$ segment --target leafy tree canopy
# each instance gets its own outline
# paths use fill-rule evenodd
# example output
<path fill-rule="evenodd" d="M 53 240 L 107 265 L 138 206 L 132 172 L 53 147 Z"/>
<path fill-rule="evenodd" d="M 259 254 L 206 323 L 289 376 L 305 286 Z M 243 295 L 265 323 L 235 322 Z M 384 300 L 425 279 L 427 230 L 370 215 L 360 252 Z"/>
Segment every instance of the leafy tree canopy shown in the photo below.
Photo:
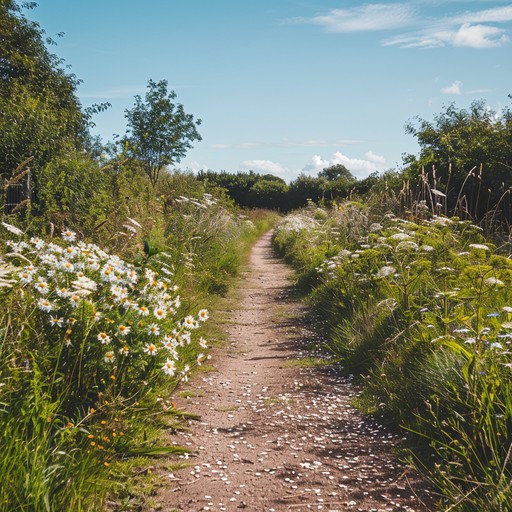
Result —
<path fill-rule="evenodd" d="M 480 219 L 492 208 L 498 206 L 503 209 L 508 203 L 500 200 L 512 185 L 512 112 L 507 108 L 497 112 L 488 107 L 484 101 L 476 101 L 467 109 L 458 109 L 452 104 L 447 107 L 431 121 L 417 118 L 406 125 L 406 132 L 416 137 L 420 147 L 419 157 L 409 155 L 405 159 L 406 168 L 405 176 L 415 181 L 426 180 L 431 188 L 434 187 L 447 195 L 448 209 L 453 212 L 459 209 L 463 201 L 465 211 L 476 219 Z M 510 215 L 510 211 L 504 211 L 504 215 Z"/>
<path fill-rule="evenodd" d="M 33 178 L 37 183 L 37 171 L 57 155 L 72 150 L 81 150 L 88 145 L 88 116 L 81 110 L 81 106 L 76 94 L 76 88 L 79 82 L 74 75 L 67 74 L 61 67 L 62 61 L 49 52 L 46 45 L 53 41 L 45 38 L 44 32 L 37 23 L 30 21 L 23 15 L 21 7 L 34 7 L 34 3 L 18 5 L 14 0 L 0 0 L 0 174 L 7 179 L 20 163 L 28 158 L 33 157 L 31 165 L 35 171 Z"/>
<path fill-rule="evenodd" d="M 326 179 L 330 181 L 341 180 L 349 182 L 355 181 L 356 179 L 348 169 L 342 164 L 336 164 L 329 167 L 325 168 L 318 173 L 318 177 Z"/>
<path fill-rule="evenodd" d="M 194 120 L 193 116 L 185 112 L 183 105 L 174 103 L 177 94 L 173 91 L 167 92 L 168 83 L 165 79 L 158 82 L 149 79 L 147 94 L 143 100 L 139 95 L 135 96 L 135 104 L 133 108 L 124 112 L 128 127 L 123 142 L 129 155 L 140 162 L 145 172 L 154 186 L 158 180 L 162 167 L 180 162 L 192 146 L 191 142 L 203 140 L 196 128 L 201 124 L 201 120 Z"/>

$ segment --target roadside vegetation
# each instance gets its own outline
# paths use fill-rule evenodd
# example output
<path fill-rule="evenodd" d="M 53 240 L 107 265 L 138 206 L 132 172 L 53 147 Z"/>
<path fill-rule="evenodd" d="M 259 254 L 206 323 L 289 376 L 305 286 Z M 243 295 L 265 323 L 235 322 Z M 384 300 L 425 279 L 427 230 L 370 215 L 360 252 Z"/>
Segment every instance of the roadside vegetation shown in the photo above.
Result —
<path fill-rule="evenodd" d="M 276 250 L 296 268 L 298 284 L 307 294 L 312 310 L 314 324 L 324 335 L 326 349 L 340 359 L 346 374 L 355 376 L 362 389 L 357 403 L 366 412 L 379 415 L 408 432 L 407 460 L 430 479 L 440 493 L 439 510 L 500 511 L 510 510 L 511 495 L 512 377 L 512 297 L 511 293 L 512 267 L 508 242 L 496 247 L 472 221 L 440 215 L 423 208 L 420 215 L 397 215 L 374 204 L 346 201 L 329 208 L 321 208 L 314 204 L 288 215 L 275 230 L 274 245 Z"/>

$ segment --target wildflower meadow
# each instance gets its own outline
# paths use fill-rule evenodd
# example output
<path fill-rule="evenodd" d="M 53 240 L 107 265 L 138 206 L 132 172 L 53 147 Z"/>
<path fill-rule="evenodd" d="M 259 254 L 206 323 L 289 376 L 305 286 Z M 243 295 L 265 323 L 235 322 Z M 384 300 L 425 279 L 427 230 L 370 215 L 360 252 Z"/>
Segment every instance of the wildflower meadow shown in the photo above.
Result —
<path fill-rule="evenodd" d="M 377 213 L 366 204 L 346 202 L 328 210 L 312 205 L 285 218 L 276 231 L 274 241 L 275 249 L 296 266 L 299 285 L 306 290 L 314 312 L 315 325 L 324 332 L 325 348 L 339 358 L 347 375 L 356 375 L 362 390 L 357 402 L 363 410 L 383 417 L 408 432 L 409 445 L 402 456 L 428 477 L 438 490 L 440 510 L 481 511 L 509 510 L 511 500 L 512 368 L 512 296 L 511 291 L 512 267 L 507 244 L 497 248 L 483 236 L 482 229 L 468 221 L 431 214 L 416 218 Z"/>
<path fill-rule="evenodd" d="M 108 244 L 123 253 L 123 257 L 84 239 L 75 230 L 65 227 L 40 236 L 6 221 L 0 227 L 5 241 L 0 270 L 0 289 L 2 305 L 0 320 L 0 427 L 3 449 L 0 455 L 0 510 L 103 510 L 106 497 L 114 498 L 124 493 L 130 503 L 130 491 L 119 487 L 125 473 L 122 462 L 137 456 L 184 454 L 185 448 L 162 442 L 160 430 L 187 413 L 176 409 L 172 401 L 172 391 L 208 359 L 209 307 L 201 303 L 226 290 L 228 280 L 236 274 L 244 246 L 268 225 L 258 220 L 254 222 L 219 203 L 211 194 L 197 197 L 182 195 L 177 198 L 172 214 L 147 220 L 126 216 Z"/>

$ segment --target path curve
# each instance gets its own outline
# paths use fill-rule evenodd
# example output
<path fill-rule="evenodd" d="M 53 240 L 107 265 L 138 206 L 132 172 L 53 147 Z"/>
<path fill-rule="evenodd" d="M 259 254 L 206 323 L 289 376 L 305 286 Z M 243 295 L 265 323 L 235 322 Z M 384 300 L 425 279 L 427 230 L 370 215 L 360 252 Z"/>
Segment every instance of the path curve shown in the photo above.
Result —
<path fill-rule="evenodd" d="M 357 391 L 349 381 L 339 376 L 334 366 L 309 366 L 299 362 L 313 355 L 307 350 L 313 335 L 300 321 L 305 308 L 289 296 L 291 270 L 272 255 L 270 233 L 262 237 L 253 247 L 249 266 L 241 281 L 236 308 L 230 312 L 226 328 L 229 338 L 227 345 L 213 351 L 211 363 L 217 371 L 197 374 L 187 386 L 189 398 L 178 399 L 178 407 L 202 417 L 200 421 L 190 422 L 186 430 L 173 437 L 173 442 L 189 447 L 195 455 L 188 460 L 190 467 L 168 476 L 168 483 L 156 497 L 161 511 L 233 511 L 270 512 L 315 510 L 384 512 L 399 511 L 427 511 L 426 495 L 420 482 L 397 461 L 391 451 L 398 441 L 395 435 L 376 423 L 365 418 L 350 405 Z"/>

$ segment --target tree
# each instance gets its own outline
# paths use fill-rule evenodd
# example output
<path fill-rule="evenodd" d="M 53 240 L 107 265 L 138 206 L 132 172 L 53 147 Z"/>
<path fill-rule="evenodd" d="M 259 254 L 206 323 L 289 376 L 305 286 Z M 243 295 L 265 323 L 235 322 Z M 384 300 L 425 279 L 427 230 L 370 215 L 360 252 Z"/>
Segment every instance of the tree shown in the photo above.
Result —
<path fill-rule="evenodd" d="M 76 88 L 79 82 L 74 75 L 68 74 L 61 67 L 62 61 L 48 51 L 46 44 L 52 44 L 38 24 L 25 18 L 15 0 L 0 0 L 0 176 L 8 179 L 20 163 L 32 156 L 31 166 L 33 182 L 37 187 L 37 171 L 57 155 L 74 150 L 80 151 L 86 147 L 88 142 L 88 116 L 81 109 L 81 105 L 76 94 Z M 35 7 L 34 3 L 24 3 L 22 7 Z"/>
<path fill-rule="evenodd" d="M 342 164 L 336 164 L 331 166 L 324 169 L 318 173 L 318 177 L 325 178 L 329 181 L 333 181 L 342 180 L 348 182 L 352 182 L 356 180 L 356 179 L 348 169 Z"/>
<path fill-rule="evenodd" d="M 248 197 L 247 199 L 250 206 L 258 208 L 264 208 L 281 210 L 285 210 L 286 206 L 288 187 L 285 181 L 278 177 L 272 176 L 272 178 L 268 179 L 264 176 L 255 183 L 249 190 Z"/>
<path fill-rule="evenodd" d="M 135 96 L 135 106 L 130 110 L 125 110 L 128 128 L 125 136 L 122 141 L 129 156 L 139 161 L 153 186 L 155 186 L 163 167 L 180 162 L 192 146 L 191 142 L 203 140 L 195 128 L 201 124 L 201 120 L 194 121 L 193 115 L 185 113 L 183 105 L 174 103 L 177 93 L 167 91 L 168 83 L 165 79 L 158 82 L 149 79 L 148 88 L 144 101 L 139 95 Z"/>
<path fill-rule="evenodd" d="M 435 116 L 433 122 L 418 118 L 406 125 L 406 132 L 416 137 L 420 147 L 419 157 L 409 155 L 405 157 L 405 177 L 421 186 L 423 181 L 430 188 L 434 188 L 446 194 L 449 212 L 458 214 L 464 212 L 476 220 L 481 220 L 491 208 L 499 208 L 501 215 L 509 220 L 511 215 L 510 188 L 512 184 L 512 113 L 507 107 L 498 113 L 489 108 L 483 101 L 474 101 L 468 109 L 458 109 L 452 104 L 445 108 L 443 112 Z"/>

